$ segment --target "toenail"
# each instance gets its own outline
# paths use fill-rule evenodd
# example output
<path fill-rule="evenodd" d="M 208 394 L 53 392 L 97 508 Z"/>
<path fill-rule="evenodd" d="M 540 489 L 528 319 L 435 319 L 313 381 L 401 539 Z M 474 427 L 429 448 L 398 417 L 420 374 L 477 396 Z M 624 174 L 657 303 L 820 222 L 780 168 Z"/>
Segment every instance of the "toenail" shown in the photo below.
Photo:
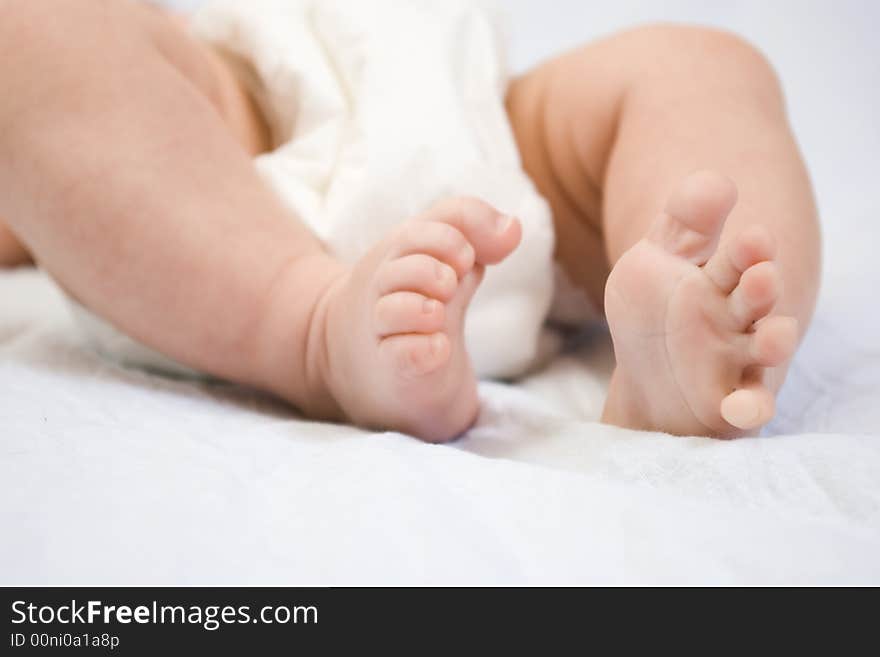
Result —
<path fill-rule="evenodd" d="M 495 220 L 496 224 L 496 232 L 502 233 L 508 230 L 511 225 L 513 221 L 512 217 L 508 215 L 498 215 Z"/>
<path fill-rule="evenodd" d="M 438 302 L 433 299 L 425 299 L 423 303 L 423 313 L 428 314 L 432 314 L 435 310 L 437 306 Z"/>
<path fill-rule="evenodd" d="M 442 263 L 437 262 L 435 266 L 435 275 L 438 280 L 442 282 L 446 281 L 448 278 L 448 267 Z"/>
<path fill-rule="evenodd" d="M 435 355 L 441 352 L 443 345 L 444 337 L 440 334 L 435 334 L 430 341 L 430 345 L 431 353 Z"/>

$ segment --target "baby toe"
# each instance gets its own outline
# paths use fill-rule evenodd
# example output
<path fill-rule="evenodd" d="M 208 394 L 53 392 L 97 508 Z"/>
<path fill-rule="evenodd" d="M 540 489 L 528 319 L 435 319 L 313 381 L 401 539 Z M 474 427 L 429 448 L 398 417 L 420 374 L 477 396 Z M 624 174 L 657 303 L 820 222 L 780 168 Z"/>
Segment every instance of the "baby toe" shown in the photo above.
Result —
<path fill-rule="evenodd" d="M 762 225 L 756 224 L 745 229 L 731 241 L 722 244 L 705 265 L 704 271 L 722 291 L 728 294 L 735 288 L 743 273 L 752 266 L 758 263 L 770 260 L 774 257 L 776 248 L 774 239 L 768 229 Z"/>
<path fill-rule="evenodd" d="M 518 220 L 497 210 L 490 205 L 478 199 L 462 197 L 443 200 L 431 208 L 423 217 L 430 223 L 438 223 L 453 226 L 462 233 L 474 249 L 476 262 L 483 265 L 496 264 L 505 259 L 518 245 L 522 236 L 522 228 Z"/>
<path fill-rule="evenodd" d="M 376 302 L 375 311 L 375 324 L 377 333 L 381 337 L 397 334 L 412 333 L 432 333 L 439 330 L 443 327 L 445 319 L 445 305 L 439 301 L 414 292 L 396 292 L 382 297 Z"/>
<path fill-rule="evenodd" d="M 752 383 L 729 394 L 721 401 L 720 412 L 724 420 L 737 429 L 747 431 L 759 428 L 771 420 L 775 412 L 775 398 L 768 388 L 760 383 Z"/>
<path fill-rule="evenodd" d="M 711 170 L 703 170 L 692 173 L 683 180 L 669 197 L 666 207 L 667 213 L 697 232 L 714 235 L 718 224 L 733 208 L 737 199 L 737 190 L 735 185 L 729 178 Z"/>
<path fill-rule="evenodd" d="M 458 283 L 456 271 L 450 266 L 431 256 L 420 253 L 389 260 L 378 273 L 378 283 L 380 294 L 384 295 L 404 291 L 415 292 L 445 302 L 453 299 Z"/>
<path fill-rule="evenodd" d="M 414 220 L 406 223 L 397 234 L 396 247 L 391 254 L 392 258 L 401 258 L 411 255 L 427 255 L 451 267 L 459 279 L 473 268 L 476 258 L 476 251 L 461 231 L 448 223 L 419 221 Z"/>
<path fill-rule="evenodd" d="M 447 335 L 439 332 L 431 335 L 415 335 L 411 334 L 390 336 L 382 340 L 380 348 L 388 359 L 393 372 L 404 377 L 415 377 L 428 375 L 446 364 L 451 356 L 451 344 Z"/>
<path fill-rule="evenodd" d="M 737 285 L 728 297 L 728 307 L 736 328 L 743 330 L 756 321 L 766 316 L 774 307 L 781 293 L 782 281 L 775 263 L 767 261 L 759 263 L 749 268 L 744 272 Z"/>
<path fill-rule="evenodd" d="M 761 224 L 755 224 L 743 230 L 732 242 L 728 251 L 732 264 L 739 272 L 743 272 L 753 265 L 762 262 L 772 260 L 776 252 L 775 240 L 769 230 Z"/>
<path fill-rule="evenodd" d="M 672 193 L 668 200 L 665 210 L 649 231 L 647 237 L 671 253 L 700 265 L 704 264 L 715 249 L 725 220 L 737 201 L 737 190 L 732 181 L 717 173 L 710 171 L 699 171 L 685 178 Z"/>
<path fill-rule="evenodd" d="M 795 350 L 798 337 L 798 321 L 792 317 L 777 316 L 763 319 L 757 325 L 755 331 L 749 338 L 749 352 L 750 358 L 755 364 L 765 367 L 772 367 L 782 364 L 791 358 Z"/>

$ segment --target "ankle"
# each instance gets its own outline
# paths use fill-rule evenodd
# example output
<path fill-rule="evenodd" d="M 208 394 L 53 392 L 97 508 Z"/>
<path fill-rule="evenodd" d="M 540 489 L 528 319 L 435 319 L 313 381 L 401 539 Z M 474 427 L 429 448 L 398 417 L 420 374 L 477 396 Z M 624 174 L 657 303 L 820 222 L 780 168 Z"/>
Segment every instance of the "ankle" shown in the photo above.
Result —
<path fill-rule="evenodd" d="M 333 394 L 328 333 L 328 318 L 333 299 L 348 273 L 347 267 L 326 253 L 321 253 L 301 257 L 287 266 L 279 276 L 269 296 L 268 305 L 259 335 L 259 360 L 261 364 L 258 385 L 288 401 L 310 418 L 332 420 L 343 419 L 343 414 Z"/>

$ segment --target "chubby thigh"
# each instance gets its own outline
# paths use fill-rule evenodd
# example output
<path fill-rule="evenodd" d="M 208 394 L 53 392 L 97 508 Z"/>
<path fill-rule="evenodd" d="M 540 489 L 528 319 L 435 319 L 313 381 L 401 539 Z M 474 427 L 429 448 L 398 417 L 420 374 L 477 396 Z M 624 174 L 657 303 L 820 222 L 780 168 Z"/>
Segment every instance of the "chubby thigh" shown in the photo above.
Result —
<path fill-rule="evenodd" d="M 553 289 L 552 259 L 553 231 L 549 208 L 521 167 L 504 108 L 504 71 L 497 66 L 501 45 L 492 15 L 469 2 L 431 7 L 435 20 L 429 22 L 406 2 L 347 4 L 344 11 L 333 3 L 315 3 L 321 20 L 313 20 L 307 3 L 263 2 L 252 4 L 210 6 L 192 16 L 186 32 L 166 16 L 160 37 L 163 48 L 217 109 L 247 153 L 256 156 L 256 169 L 278 197 L 339 259 L 352 263 L 399 224 L 425 211 L 442 197 L 476 196 L 523 221 L 523 243 L 506 262 L 488 272 L 468 313 L 466 340 L 478 374 L 485 376 L 516 376 L 534 363 Z M 452 25 L 469 24 L 463 43 L 452 43 Z M 475 55 L 466 68 L 455 53 L 462 49 Z M 297 97 L 290 97 L 290 80 L 296 80 Z M 121 357 L 138 362 L 127 346 Z M 380 19 L 393 8 L 394 21 Z"/>

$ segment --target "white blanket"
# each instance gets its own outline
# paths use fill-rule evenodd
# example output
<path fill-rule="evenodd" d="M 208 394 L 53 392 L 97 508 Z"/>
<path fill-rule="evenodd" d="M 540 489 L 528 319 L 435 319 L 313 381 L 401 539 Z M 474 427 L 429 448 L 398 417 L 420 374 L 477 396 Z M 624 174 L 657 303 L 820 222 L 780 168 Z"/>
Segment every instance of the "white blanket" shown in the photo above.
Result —
<path fill-rule="evenodd" d="M 880 316 L 875 306 L 880 280 L 878 205 L 864 171 L 879 171 L 880 139 L 875 128 L 877 93 L 849 83 L 876 74 L 876 59 L 854 57 L 874 43 L 862 15 L 848 23 L 840 8 L 805 23 L 814 51 L 832 62 L 811 69 L 807 86 L 792 44 L 763 30 L 762 2 L 745 3 L 734 25 L 770 50 L 788 87 L 793 117 L 815 175 L 826 228 L 826 274 L 816 318 L 779 400 L 779 414 L 761 438 L 724 442 L 626 431 L 597 423 L 611 358 L 606 338 L 598 334 L 518 386 L 483 383 L 484 410 L 477 427 L 452 446 L 428 446 L 403 436 L 301 421 L 279 404 L 232 386 L 175 381 L 121 368 L 86 351 L 57 289 L 41 274 L 23 271 L 0 276 L 0 583 L 148 584 L 803 583 L 880 583 Z M 531 51 L 518 50 L 519 65 L 593 33 L 571 27 L 585 3 L 560 3 L 567 11 L 545 12 L 546 3 L 517 7 L 513 25 L 536 31 Z M 595 31 L 652 15 L 623 2 L 614 18 L 591 16 Z M 849 113 L 831 140 L 826 124 L 844 106 Z M 681 17 L 702 19 L 696 1 Z M 841 24 L 847 27 L 847 41 L 833 40 Z"/>

